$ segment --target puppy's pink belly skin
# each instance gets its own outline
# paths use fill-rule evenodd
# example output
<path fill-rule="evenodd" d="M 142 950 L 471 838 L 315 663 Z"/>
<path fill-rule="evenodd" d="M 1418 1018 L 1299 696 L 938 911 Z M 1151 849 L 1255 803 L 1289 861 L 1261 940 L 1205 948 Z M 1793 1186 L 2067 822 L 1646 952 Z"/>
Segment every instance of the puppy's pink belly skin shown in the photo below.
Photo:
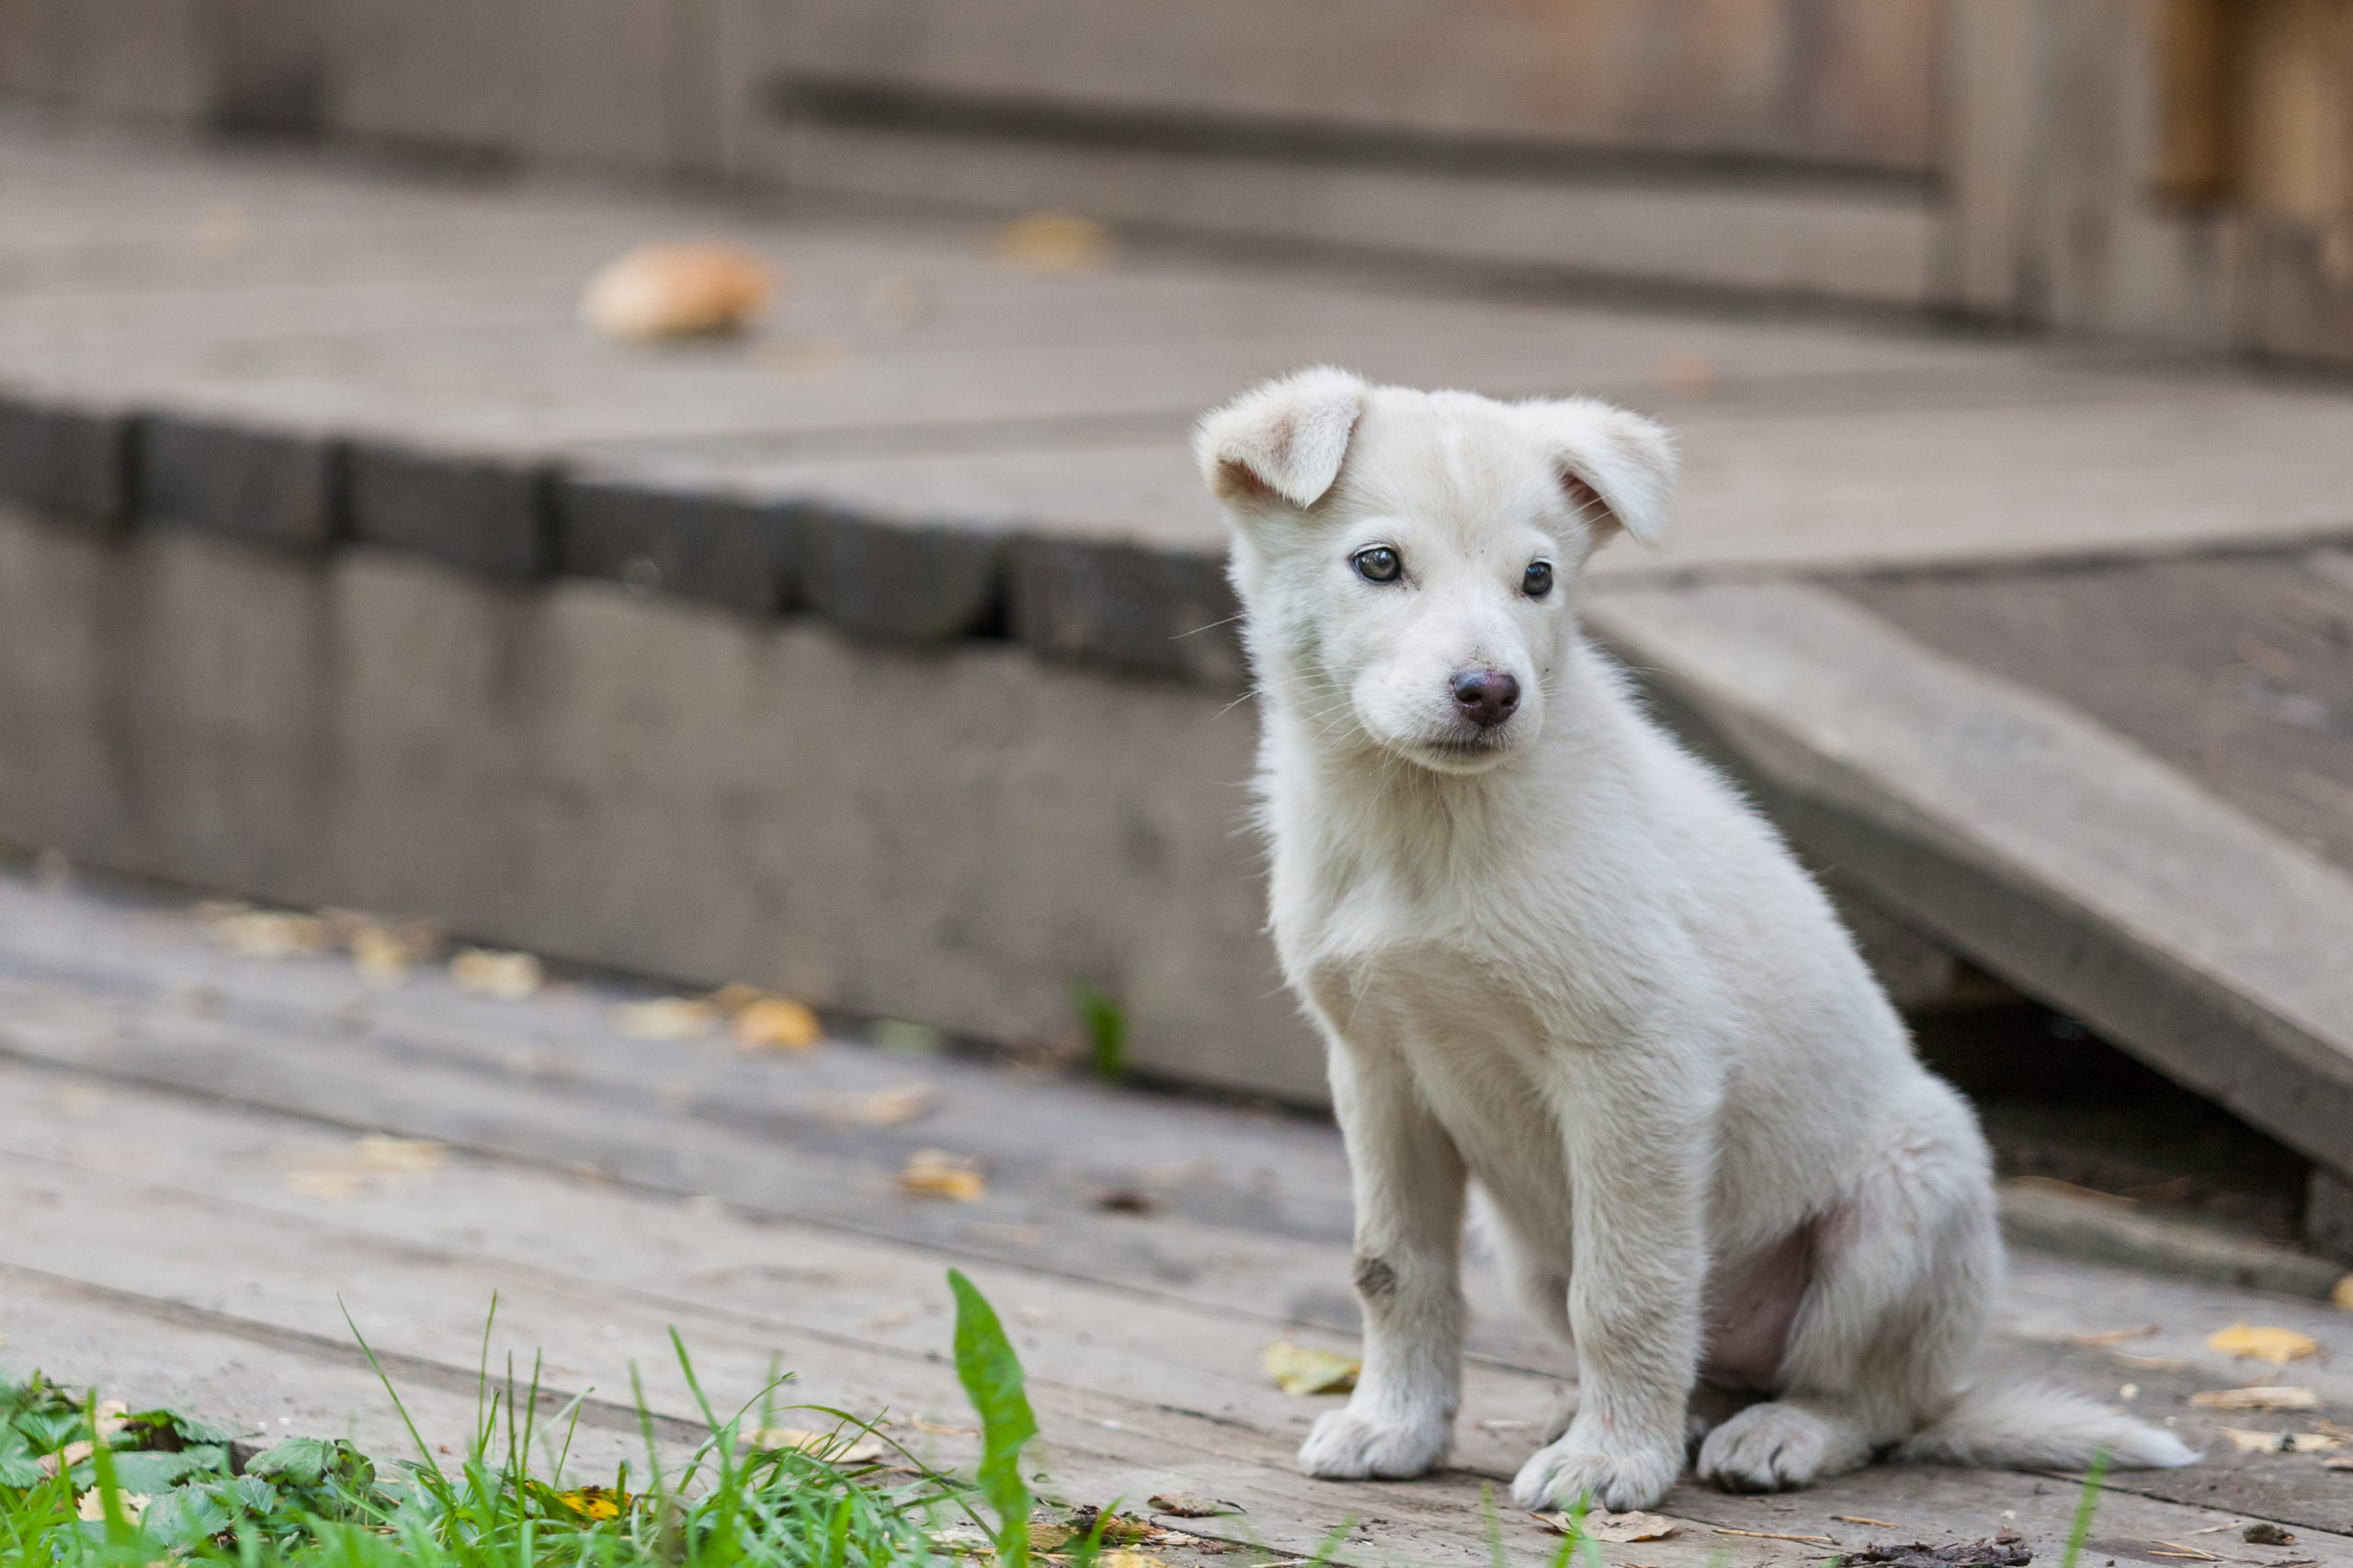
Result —
<path fill-rule="evenodd" d="M 1817 1222 L 1810 1220 L 1779 1242 L 1718 1269 L 1708 1289 L 1701 1381 L 1728 1390 L 1773 1392 L 1788 1347 L 1791 1328 L 1814 1271 Z"/>

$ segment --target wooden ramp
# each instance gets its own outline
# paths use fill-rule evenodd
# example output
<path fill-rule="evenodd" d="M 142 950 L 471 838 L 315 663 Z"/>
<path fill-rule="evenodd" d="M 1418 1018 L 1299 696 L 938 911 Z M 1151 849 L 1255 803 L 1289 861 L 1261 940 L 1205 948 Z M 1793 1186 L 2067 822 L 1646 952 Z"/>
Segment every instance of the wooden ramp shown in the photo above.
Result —
<path fill-rule="evenodd" d="M 433 1444 L 460 1444 L 473 1424 L 484 1321 L 496 1296 L 492 1368 L 538 1373 L 551 1400 L 587 1395 L 575 1460 L 584 1477 L 641 1452 L 631 1369 L 673 1452 L 698 1426 L 665 1336 L 676 1327 L 716 1399 L 749 1398 L 779 1367 L 796 1375 L 792 1397 L 889 1418 L 895 1435 L 944 1463 L 972 1457 L 951 1366 L 946 1266 L 967 1268 L 1012 1325 L 1040 1412 L 1047 1492 L 1093 1504 L 1182 1488 L 1235 1501 L 1245 1512 L 1184 1527 L 1289 1562 L 1346 1525 L 1342 1562 L 1487 1564 L 1483 1494 L 1505 1483 L 1575 1380 L 1570 1361 L 1504 1302 L 1490 1267 L 1474 1263 L 1472 1358 L 1453 1467 L 1412 1484 L 1328 1484 L 1297 1476 L 1290 1455 L 1323 1401 L 1285 1397 L 1259 1371 L 1262 1347 L 1283 1337 L 1346 1352 L 1353 1344 L 1343 1164 L 1330 1128 L 1313 1120 L 1110 1089 L 1008 1068 L 846 1044 L 750 1056 L 715 1040 L 624 1040 L 610 1010 L 629 994 L 575 981 L 514 1003 L 460 994 L 438 969 L 385 990 L 340 960 L 225 958 L 188 914 L 0 880 L 0 1357 L 140 1402 L 173 1400 L 275 1432 L 347 1434 L 382 1453 L 405 1440 L 354 1338 L 362 1332 Z M 2353 1415 L 2353 1377 L 2339 1356 L 2291 1368 L 2324 1401 L 2315 1412 L 2214 1415 L 2188 1396 L 2248 1379 L 2203 1340 L 2242 1319 L 2303 1329 L 2341 1353 L 2352 1321 L 2320 1305 L 2025 1256 L 2006 1293 L 1998 1374 L 2047 1376 L 2172 1423 L 2211 1459 L 2179 1474 L 2118 1477 L 2100 1506 L 2092 1549 L 2100 1558 L 2169 1566 L 2186 1544 L 2235 1564 L 2353 1563 L 2353 1501 L 2320 1455 L 2238 1453 L 2221 1426 L 2302 1431 Z M 1686 1485 L 1665 1506 L 1681 1527 L 1668 1540 L 1602 1549 L 1610 1564 L 1801 1563 L 1877 1539 L 1980 1539 L 2013 1523 L 2047 1561 L 2065 1536 L 2077 1489 L 2066 1477 L 1878 1468 L 1791 1497 L 1733 1497 Z M 894 1174 L 925 1146 L 980 1161 L 989 1190 L 970 1205 L 904 1193 Z M 1505 1505 L 1498 1520 L 1507 1561 L 1540 1561 L 1552 1540 Z M 2257 1517 L 2290 1525 L 2292 1551 L 2246 1547 L 2238 1528 Z M 2113 1345 L 2068 1343 L 2113 1329 L 2146 1330 Z"/>

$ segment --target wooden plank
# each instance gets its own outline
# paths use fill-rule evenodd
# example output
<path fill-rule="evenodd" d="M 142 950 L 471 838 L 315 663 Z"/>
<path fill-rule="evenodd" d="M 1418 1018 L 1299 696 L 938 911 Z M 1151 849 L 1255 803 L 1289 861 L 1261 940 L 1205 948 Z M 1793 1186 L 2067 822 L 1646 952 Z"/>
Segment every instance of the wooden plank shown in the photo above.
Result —
<path fill-rule="evenodd" d="M 656 1409 L 683 1435 L 694 1408 L 663 1356 L 669 1324 L 680 1327 L 715 1398 L 758 1387 L 775 1357 L 801 1373 L 801 1396 L 960 1425 L 934 1254 L 761 1223 L 738 1214 L 462 1157 L 432 1170 L 371 1168 L 345 1138 L 299 1124 L 128 1091 L 44 1085 L 16 1068 L 0 1076 L 20 1115 L 1 1133 L 0 1195 L 44 1221 L 0 1243 L 0 1259 L 31 1303 L 94 1301 L 118 1333 L 129 1310 L 174 1331 L 126 1351 L 83 1334 L 66 1375 L 126 1381 L 166 1397 L 223 1388 L 252 1411 L 252 1378 L 204 1384 L 201 1367 L 241 1359 L 269 1373 L 267 1388 L 326 1389 L 367 1419 L 364 1386 L 311 1369 L 357 1371 L 357 1356 L 337 1353 L 347 1305 L 403 1383 L 441 1397 L 448 1428 L 460 1429 L 488 1291 L 501 1294 L 499 1350 L 542 1351 L 552 1387 L 606 1389 L 591 1426 L 621 1427 L 620 1364 L 637 1360 Z M 974 1270 L 1014 1325 L 1048 1429 L 1047 1462 L 1060 1486 L 1081 1496 L 1208 1483 L 1249 1503 L 1253 1531 L 1296 1549 L 1349 1510 L 1479 1551 L 1476 1484 L 1504 1477 L 1531 1439 L 1528 1403 L 1543 1386 L 1474 1372 L 1456 1472 L 1411 1489 L 1324 1487 L 1288 1473 L 1288 1448 L 1312 1408 L 1249 1387 L 1250 1372 L 1188 1364 L 1188 1357 L 1246 1369 L 1256 1343 L 1216 1316 L 1139 1310 L 1133 1297 L 1017 1269 Z M 2071 1489 L 2027 1478 L 1877 1470 L 1786 1499 L 1734 1499 L 1687 1487 L 1669 1505 L 1695 1526 L 1665 1561 L 1791 1552 L 1791 1544 L 1715 1535 L 1712 1528 L 1855 1538 L 1846 1515 L 1891 1520 L 1928 1537 L 1987 1532 L 2003 1506 L 2037 1538 L 2064 1530 Z M 2030 1273 L 2026 1328 L 2047 1338 L 2115 1326 L 2111 1315 L 2162 1315 L 2171 1322 L 2147 1347 L 2210 1359 L 2196 1340 L 2206 1324 L 2245 1313 L 2247 1298 L 2048 1264 Z M 2243 1510 L 2245 1486 L 2267 1482 L 2300 1527 L 2329 1528 L 2316 1514 L 2343 1500 L 2279 1493 L 2284 1480 L 2318 1464 L 2282 1458 L 2234 1468 L 2222 1506 Z M 2211 1522 L 2117 1498 L 2103 1527 L 2146 1544 Z M 198 1331 L 242 1341 L 242 1352 L 185 1342 Z M 2309 1309 L 2297 1322 L 2334 1340 L 2343 1331 Z M 2353 1385 L 2323 1367 L 2316 1375 L 2332 1402 Z M 165 1351 L 199 1358 L 176 1384 Z M 942 1460 L 965 1451 L 950 1435 L 929 1447 Z M 2179 1392 L 2143 1370 L 2149 1398 Z M 361 1185 L 334 1197 L 338 1174 Z M 2112 1367 L 2107 1352 L 2069 1352 Z"/>
<path fill-rule="evenodd" d="M 2353 881 L 2073 710 L 1934 653 L 1829 591 L 1790 584 L 1599 594 L 1586 607 L 1591 623 L 1643 673 L 1688 731 L 1733 763 L 1794 839 L 1995 972 L 2073 1012 L 2178 1081 L 2334 1169 L 2353 1165 L 2353 974 L 2342 959 L 2353 938 Z"/>
<path fill-rule="evenodd" d="M 1945 101 L 1942 159 L 1947 195 L 1940 281 L 1947 299 L 1971 313 L 2004 322 L 2024 314 L 2031 152 L 2035 119 L 2033 13 L 2024 0 L 1947 0 L 1941 8 L 1943 30 L 1940 69 Z"/>
<path fill-rule="evenodd" d="M 1730 182 L 1656 182 L 1290 162 L 1174 150 L 1134 150 L 904 130 L 807 123 L 781 132 L 778 168 L 786 184 L 822 192 L 1009 215 L 1038 209 L 1081 210 L 1110 222 L 1263 244 L 1276 242 L 1495 267 L 1526 267 L 1557 278 L 1597 278 L 1672 288 L 1915 308 L 1930 300 L 1937 214 L 1927 193 Z"/>
<path fill-rule="evenodd" d="M 1840 0 L 1809 6 L 1776 0 L 1689 9 L 1587 0 L 1534 9 L 1490 1 L 1386 0 L 1373 6 L 1317 3 L 1270 11 L 1243 0 L 1207 0 L 1176 14 L 1133 0 L 1091 6 L 1061 0 L 991 0 L 983 5 L 892 0 L 881 5 L 799 0 L 773 6 L 746 37 L 749 83 L 813 79 L 1000 101 L 1111 108 L 1208 120 L 1260 120 L 1529 140 L 1617 150 L 1669 151 L 1921 172 L 1930 164 L 1934 12 L 1927 0 Z"/>
<path fill-rule="evenodd" d="M 2332 577 L 2319 559 L 2289 554 L 2120 563 L 2059 571 L 2029 570 L 1845 579 L 1838 590 L 1930 648 L 2075 708 L 2343 871 L 2353 871 L 2353 712 L 2340 711 L 2353 683 L 2353 572 Z"/>

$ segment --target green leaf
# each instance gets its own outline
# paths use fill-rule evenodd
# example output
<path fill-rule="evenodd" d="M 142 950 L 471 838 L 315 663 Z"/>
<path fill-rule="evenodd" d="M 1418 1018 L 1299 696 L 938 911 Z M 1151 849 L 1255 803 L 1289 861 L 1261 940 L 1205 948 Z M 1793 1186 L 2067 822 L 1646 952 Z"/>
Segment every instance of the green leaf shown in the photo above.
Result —
<path fill-rule="evenodd" d="M 41 1452 L 54 1451 L 86 1435 L 81 1414 L 76 1410 L 47 1411 L 35 1409 L 23 1412 L 15 1417 L 13 1425 Z"/>
<path fill-rule="evenodd" d="M 1018 1470 L 1021 1449 L 1039 1431 L 1025 1392 L 1025 1373 L 993 1307 L 961 1271 L 950 1267 L 946 1275 L 958 1304 L 953 1349 L 959 1378 L 983 1426 L 983 1457 L 977 1471 L 982 1492 L 998 1516 L 997 1553 L 1001 1568 L 1027 1568 L 1029 1561 L 1029 1515 L 1032 1500 Z"/>
<path fill-rule="evenodd" d="M 210 1486 L 196 1484 L 181 1486 L 154 1498 L 140 1521 L 149 1539 L 166 1550 L 180 1550 L 193 1547 L 230 1528 L 233 1515 Z"/>
<path fill-rule="evenodd" d="M 367 1499 L 374 1491 L 376 1475 L 373 1463 L 347 1439 L 288 1438 L 247 1460 L 244 1476 L 267 1483 L 294 1503 L 312 1511 L 336 1517 L 348 1512 L 351 1499 Z"/>
<path fill-rule="evenodd" d="M 202 1467 L 186 1452 L 141 1451 L 116 1452 L 112 1460 L 119 1485 L 128 1492 L 151 1495 L 161 1494 Z"/>
<path fill-rule="evenodd" d="M 240 1425 L 209 1422 L 169 1408 L 158 1408 L 124 1416 L 126 1431 L 136 1427 L 148 1436 L 147 1448 L 170 1449 L 197 1444 L 225 1444 L 244 1435 L 244 1428 Z"/>

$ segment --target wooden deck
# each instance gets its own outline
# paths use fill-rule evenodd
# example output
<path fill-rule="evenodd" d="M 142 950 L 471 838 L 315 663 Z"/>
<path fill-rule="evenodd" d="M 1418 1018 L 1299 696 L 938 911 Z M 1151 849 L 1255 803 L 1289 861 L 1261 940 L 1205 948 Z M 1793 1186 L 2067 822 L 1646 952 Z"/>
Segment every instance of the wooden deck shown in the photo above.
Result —
<path fill-rule="evenodd" d="M 2353 762 L 2346 705 L 2353 401 L 2338 387 L 1850 322 L 1678 314 L 1415 287 L 1132 248 L 1108 270 L 1032 274 L 1001 265 L 983 227 L 823 208 L 755 211 L 585 187 L 436 183 L 290 156 L 194 153 L 8 131 L 0 135 L 0 379 L 22 398 L 372 441 L 992 532 L 1118 540 L 1199 558 L 1222 538 L 1182 451 L 1188 419 L 1255 378 L 1326 358 L 1396 381 L 1619 397 L 1678 428 L 1689 478 L 1668 550 L 1597 562 L 1592 619 L 1685 728 L 1742 774 L 1813 855 L 1985 967 L 2074 1012 L 2323 1165 L 2353 1173 Z M 803 1058 L 746 1057 L 713 1041 L 631 1041 L 608 1025 L 615 993 L 581 982 L 511 1005 L 462 995 L 435 973 L 380 992 L 336 961 L 225 959 L 176 904 L 41 889 L 12 871 L 0 897 L 0 1328 L 9 1363 L 272 1426 L 399 1441 L 343 1312 L 381 1354 L 437 1441 L 471 1423 L 483 1317 L 497 1293 L 500 1344 L 588 1403 L 590 1462 L 632 1452 L 631 1363 L 673 1440 L 691 1426 L 664 1335 L 675 1324 L 721 1390 L 743 1395 L 781 1364 L 809 1398 L 890 1416 L 953 1460 L 962 1405 L 947 1366 L 946 1265 L 967 1267 L 1019 1329 L 1057 1491 L 1093 1503 L 1181 1486 L 1247 1506 L 1199 1529 L 1290 1557 L 1349 1519 L 1348 1562 L 1485 1562 L 1481 1488 L 1507 1480 L 1574 1372 L 1474 1268 L 1473 1369 L 1453 1470 L 1410 1485 L 1309 1483 L 1289 1460 L 1317 1403 L 1279 1395 L 1256 1368 L 1268 1339 L 1350 1343 L 1346 1179 L 1335 1135 L 1314 1119 L 838 1042 Z M 2288 1563 L 2353 1564 L 2353 1480 L 2313 1457 L 2237 1453 L 2188 1396 L 2268 1373 L 2215 1358 L 2204 1335 L 2242 1318 L 2300 1327 L 2341 1350 L 2353 1320 L 2319 1305 L 2022 1255 L 2010 1283 L 1996 1360 L 2172 1419 L 2211 1457 L 2181 1475 L 2117 1478 L 2093 1536 L 2097 1562 Z M 1804 1562 L 1872 1538 L 1977 1539 L 2014 1521 L 2049 1559 L 2075 1502 L 2067 1478 L 1880 1469 L 1785 1500 L 1678 1491 L 1677 1538 L 1604 1552 L 1620 1568 Z M 580 280 L 629 244 L 703 232 L 750 243 L 791 274 L 779 315 L 748 340 L 653 351 L 599 343 L 574 322 Z M 924 1147 L 981 1160 L 989 1192 L 969 1206 L 902 1194 L 894 1173 Z M 434 1141 L 446 1155 L 415 1171 L 369 1164 L 365 1133 Z M 2353 1374 L 2305 1362 L 2285 1373 L 2353 1423 Z M 860 1125 L 861 1096 L 916 1089 L 924 1107 L 901 1124 Z M 2289 1523 L 2296 1547 L 2257 1551 L 2219 1526 L 2257 1517 Z M 1534 1562 L 1547 1539 L 1505 1508 L 1507 1552 Z M 2068 1335 L 2149 1324 L 2158 1332 L 2112 1350 Z M 2282 1432 L 2312 1422 L 2255 1414 L 2232 1424 Z"/>
<path fill-rule="evenodd" d="M 675 1447 L 695 1424 L 665 1336 L 676 1326 L 719 1398 L 746 1398 L 779 1366 L 801 1398 L 892 1419 L 896 1434 L 945 1462 L 969 1457 L 948 1347 L 947 1265 L 967 1268 L 1013 1325 L 1040 1410 L 1050 1492 L 1076 1504 L 1187 1489 L 1240 1502 L 1246 1513 L 1186 1528 L 1289 1557 L 1350 1519 L 1347 1562 L 1485 1563 L 1482 1489 L 1506 1482 L 1574 1378 L 1571 1360 L 1506 1304 L 1489 1267 L 1474 1264 L 1472 1358 L 1453 1467 L 1413 1484 L 1314 1483 L 1291 1470 L 1290 1451 L 1322 1401 L 1285 1397 L 1257 1369 L 1263 1346 L 1283 1336 L 1345 1351 L 1352 1342 L 1344 1166 L 1329 1127 L 1293 1116 L 1102 1087 L 1035 1071 L 833 1041 L 805 1055 L 620 1037 L 608 1009 L 630 994 L 576 980 L 519 1003 L 466 995 L 435 970 L 385 991 L 337 959 L 243 960 L 216 952 L 204 924 L 176 907 L 7 878 L 0 887 L 0 1356 L 140 1402 L 175 1400 L 275 1431 L 347 1434 L 389 1451 L 403 1437 L 353 1338 L 362 1331 L 437 1445 L 471 1430 L 484 1320 L 497 1297 L 493 1368 L 533 1366 L 552 1395 L 589 1394 L 578 1459 L 585 1473 L 640 1451 L 630 1369 Z M 2353 1485 L 2316 1456 L 2238 1454 L 2218 1426 L 2307 1431 L 2322 1417 L 2353 1418 L 2353 1377 L 2341 1359 L 2301 1362 L 2278 1376 L 2320 1391 L 2320 1412 L 2213 1416 L 2187 1396 L 2272 1375 L 2208 1351 L 2204 1335 L 2239 1320 L 2303 1328 L 2333 1351 L 2353 1346 L 2353 1319 L 2313 1303 L 2156 1278 L 2029 1254 L 2017 1259 L 1995 1355 L 2001 1376 L 2043 1375 L 2170 1420 L 2211 1459 L 2180 1474 L 2117 1477 L 2094 1529 L 2096 1554 L 2166 1566 L 2179 1540 L 2236 1563 L 2353 1563 Z M 1666 1505 L 1683 1527 L 1667 1541 L 1603 1549 L 1612 1564 L 1802 1563 L 1874 1538 L 1977 1539 L 2014 1521 L 2045 1559 L 2063 1535 L 2076 1489 L 2063 1477 L 1880 1468 L 1786 1498 L 1733 1497 L 1686 1485 Z M 893 1174 L 924 1146 L 980 1159 L 989 1192 L 971 1205 L 904 1194 Z M 917 1087 L 930 1108 L 892 1127 L 857 1125 L 861 1096 Z M 2217 1525 L 2258 1517 L 2290 1523 L 2293 1550 L 2254 1550 Z M 1501 1528 L 1514 1562 L 1549 1551 L 1540 1528 L 1504 1506 Z M 435 1141 L 428 1158 L 370 1156 L 366 1132 Z M 2114 1348 L 2068 1346 L 2066 1336 L 2150 1324 L 2155 1331 Z"/>

